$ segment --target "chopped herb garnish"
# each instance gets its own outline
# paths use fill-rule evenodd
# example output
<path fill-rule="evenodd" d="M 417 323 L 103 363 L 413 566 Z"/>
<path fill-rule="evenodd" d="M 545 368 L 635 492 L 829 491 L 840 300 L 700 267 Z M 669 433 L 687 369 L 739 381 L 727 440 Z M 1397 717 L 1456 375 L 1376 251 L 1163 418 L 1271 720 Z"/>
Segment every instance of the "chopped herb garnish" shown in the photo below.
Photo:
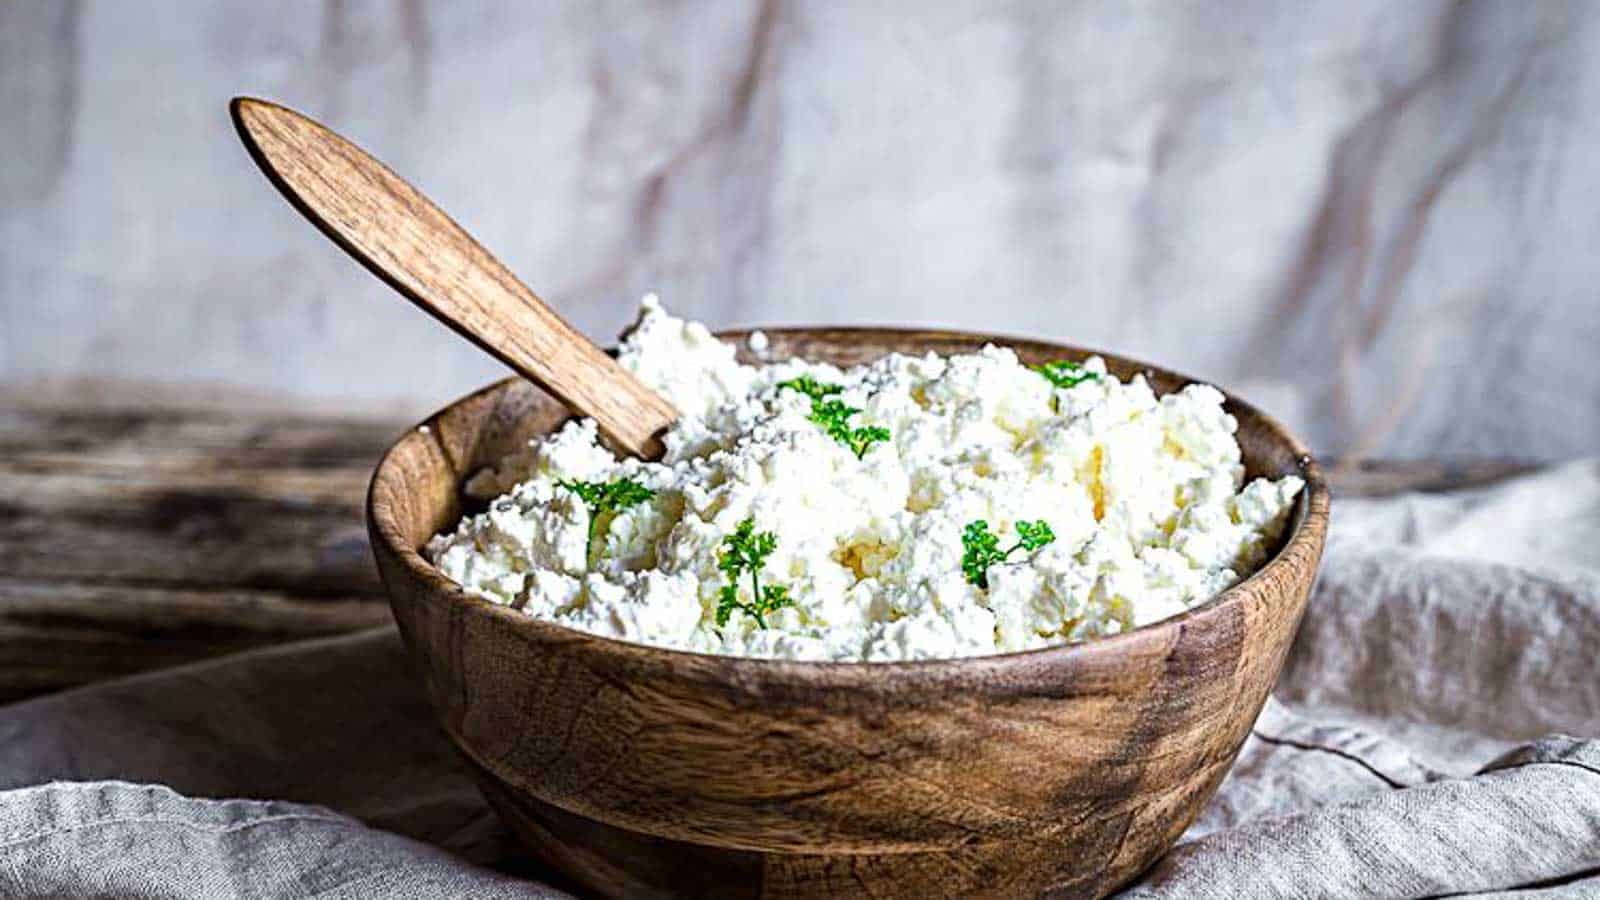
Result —
<path fill-rule="evenodd" d="M 787 388 L 805 395 L 815 403 L 830 395 L 839 393 L 843 391 L 843 386 L 819 382 L 812 375 L 806 374 L 777 384 L 780 389 Z"/>
<path fill-rule="evenodd" d="M 586 542 L 586 566 L 593 553 L 593 545 L 601 515 L 605 513 L 614 513 L 647 501 L 655 497 L 655 492 L 632 479 L 625 478 L 607 482 L 597 482 L 566 479 L 557 480 L 557 485 L 577 495 L 588 509 L 590 517 Z"/>
<path fill-rule="evenodd" d="M 989 588 L 987 574 L 990 567 L 1005 561 L 1018 550 L 1033 552 L 1053 542 L 1055 537 L 1051 528 L 1044 520 L 1018 521 L 1016 527 L 1019 539 L 1015 544 L 1003 551 L 999 549 L 999 540 L 985 520 L 980 519 L 967 523 L 962 535 L 963 551 L 962 569 L 967 581 L 984 589 Z"/>
<path fill-rule="evenodd" d="M 990 566 L 1003 560 L 1005 556 L 998 548 L 998 537 L 990 532 L 986 520 L 976 520 L 966 525 L 962 535 L 963 548 L 962 567 L 967 582 L 987 589 L 987 571 Z"/>
<path fill-rule="evenodd" d="M 1057 388 L 1071 388 L 1088 381 L 1099 381 L 1102 376 L 1098 373 L 1085 369 L 1080 363 L 1064 360 L 1057 361 L 1031 366 L 1031 369 L 1042 376 Z"/>
<path fill-rule="evenodd" d="M 811 421 L 821 426 L 828 435 L 842 442 L 847 438 L 849 431 L 848 420 L 861 410 L 836 399 L 827 399 L 814 402 L 809 417 Z"/>
<path fill-rule="evenodd" d="M 880 426 L 850 427 L 849 419 L 862 411 L 837 399 L 827 399 L 843 391 L 843 386 L 820 382 L 808 374 L 779 383 L 778 388 L 793 390 L 808 397 L 812 403 L 809 419 L 823 428 L 828 435 L 847 447 L 861 460 L 873 444 L 889 440 L 892 435 L 888 429 Z"/>
<path fill-rule="evenodd" d="M 890 440 L 891 434 L 888 429 L 880 426 L 850 427 L 849 419 L 862 411 L 858 408 L 851 406 L 838 399 L 813 399 L 810 420 L 822 427 L 826 434 L 847 447 L 860 459 L 874 443 Z"/>
<path fill-rule="evenodd" d="M 859 459 L 863 458 L 866 451 L 875 443 L 888 441 L 892 435 L 887 428 L 879 426 L 856 427 L 850 431 L 846 439 L 846 443 Z"/>
<path fill-rule="evenodd" d="M 759 628 L 767 628 L 764 616 L 780 608 L 794 605 L 786 586 L 778 585 L 760 586 L 759 572 L 777 545 L 777 536 L 772 532 L 755 532 L 754 517 L 747 517 L 737 525 L 734 531 L 724 537 L 717 567 L 729 580 L 719 591 L 715 621 L 719 628 L 726 625 L 732 613 L 737 610 L 751 617 Z M 751 600 L 747 603 L 739 599 L 738 580 L 741 573 L 749 573 L 751 585 Z"/>

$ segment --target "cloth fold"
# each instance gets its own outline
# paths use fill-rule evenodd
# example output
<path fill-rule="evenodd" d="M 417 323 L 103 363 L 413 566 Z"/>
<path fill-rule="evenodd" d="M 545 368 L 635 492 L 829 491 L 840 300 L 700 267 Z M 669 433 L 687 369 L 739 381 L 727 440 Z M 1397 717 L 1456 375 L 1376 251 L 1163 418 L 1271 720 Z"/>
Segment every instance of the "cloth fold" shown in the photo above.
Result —
<path fill-rule="evenodd" d="M 0 897 L 397 897 L 552 898 L 569 896 L 532 882 L 472 865 L 437 847 L 368 826 L 351 817 L 310 805 L 239 800 L 212 801 L 191 799 L 163 787 L 110 781 L 90 783 L 58 783 L 9 791 L 5 799 L 5 826 L 0 832 L 0 857 L 9 862 L 0 873 Z"/>
<path fill-rule="evenodd" d="M 1593 660 L 1600 643 L 1600 461 L 1588 459 L 1476 492 L 1336 502 L 1325 566 L 1282 680 L 1216 798 L 1171 853 L 1124 894 L 1132 898 L 1513 896 L 1523 898 L 1600 896 L 1600 742 L 1600 683 Z M 224 897 L 561 896 L 494 819 L 431 718 L 392 628 L 297 644 L 39 698 L 0 709 L 0 896 Z"/>
<path fill-rule="evenodd" d="M 1315 807 L 1301 814 L 1255 818 L 1176 847 L 1147 877 L 1146 883 L 1123 893 L 1128 898 L 1344 897 L 1349 898 L 1431 897 L 1489 892 L 1567 879 L 1574 897 L 1600 895 L 1600 744 L 1556 735 L 1515 749 L 1467 779 L 1447 778 L 1406 788 L 1371 770 L 1388 788 L 1363 792 L 1359 799 Z M 1366 766 L 1364 757 L 1351 753 L 1347 758 Z"/>

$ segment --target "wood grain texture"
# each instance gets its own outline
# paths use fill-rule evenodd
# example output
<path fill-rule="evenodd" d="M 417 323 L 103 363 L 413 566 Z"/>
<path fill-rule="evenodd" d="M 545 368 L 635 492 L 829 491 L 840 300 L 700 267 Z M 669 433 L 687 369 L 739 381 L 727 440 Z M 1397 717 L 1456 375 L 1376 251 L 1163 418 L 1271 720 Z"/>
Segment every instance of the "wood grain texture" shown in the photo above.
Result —
<path fill-rule="evenodd" d="M 286 198 L 328 237 L 408 299 L 577 410 L 595 419 L 603 431 L 630 453 L 654 459 L 663 451 L 657 435 L 677 417 L 674 408 L 562 319 L 472 237 L 416 189 L 352 143 L 301 114 L 265 101 L 238 97 L 230 107 L 239 134 L 257 164 Z"/>
<path fill-rule="evenodd" d="M 396 423 L 275 416 L 232 416 L 180 411 L 119 412 L 72 409 L 0 409 L 0 701 L 267 645 L 369 627 L 390 621 L 361 522 L 361 500 L 372 466 L 397 430 Z"/>
<path fill-rule="evenodd" d="M 1201 608 L 1125 635 L 1040 651 L 966 660 L 888 664 L 831 664 L 711 657 L 608 640 L 542 622 L 464 594 L 417 555 L 418 546 L 459 519 L 462 479 L 563 420 L 569 412 L 531 384 L 507 380 L 459 401 L 398 442 L 379 465 L 369 495 L 369 530 L 391 603 L 445 730 L 481 774 L 485 793 L 534 851 L 593 890 L 612 895 L 790 896 L 1102 896 L 1150 865 L 1190 823 L 1225 775 L 1276 678 L 1306 602 L 1323 544 L 1329 493 L 1317 466 L 1295 440 L 1247 404 L 1229 400 L 1251 475 L 1299 474 L 1308 481 L 1284 547 L 1262 571 Z M 773 355 L 800 355 L 849 365 L 892 351 L 970 352 L 990 338 L 981 335 L 860 329 L 769 331 Z M 1083 355 L 1074 349 L 1000 337 L 1029 361 Z M 1189 379 L 1108 357 L 1118 375 L 1147 372 L 1158 391 L 1174 390 Z"/>

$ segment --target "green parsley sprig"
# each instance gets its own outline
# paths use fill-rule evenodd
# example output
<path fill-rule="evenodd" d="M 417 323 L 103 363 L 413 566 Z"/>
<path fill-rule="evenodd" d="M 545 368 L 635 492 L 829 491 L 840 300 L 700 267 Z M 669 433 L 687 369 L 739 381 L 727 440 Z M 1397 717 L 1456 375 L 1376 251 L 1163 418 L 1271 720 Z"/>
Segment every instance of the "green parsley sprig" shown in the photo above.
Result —
<path fill-rule="evenodd" d="M 1102 377 L 1099 373 L 1088 370 L 1079 363 L 1066 360 L 1058 360 L 1029 367 L 1057 388 L 1071 388 L 1088 381 L 1099 381 Z"/>
<path fill-rule="evenodd" d="M 764 615 L 794 604 L 786 586 L 778 585 L 761 586 L 759 576 L 760 570 L 777 546 L 777 537 L 772 531 L 755 532 L 754 517 L 747 517 L 738 524 L 733 532 L 724 537 L 717 567 L 729 581 L 719 591 L 715 620 L 718 627 L 724 627 L 735 610 L 740 611 L 751 617 L 759 628 L 767 628 Z M 751 584 L 751 600 L 747 603 L 739 599 L 738 580 L 741 573 L 748 573 Z"/>
<path fill-rule="evenodd" d="M 842 386 L 818 382 L 810 375 L 803 376 L 780 383 L 777 387 L 791 389 L 810 397 L 812 404 L 809 419 L 823 428 L 826 434 L 847 447 L 861 460 L 873 444 L 889 440 L 891 436 L 889 429 L 879 426 L 851 427 L 848 420 L 862 411 L 830 396 L 843 390 Z"/>
<path fill-rule="evenodd" d="M 843 392 L 843 387 L 839 385 L 819 382 L 812 376 L 807 373 L 796 378 L 785 381 L 778 384 L 779 389 L 790 389 L 805 395 L 815 403 L 830 395 L 837 394 Z"/>
<path fill-rule="evenodd" d="M 629 477 L 608 482 L 600 482 L 565 479 L 558 480 L 557 485 L 577 495 L 589 510 L 590 516 L 586 544 L 585 564 L 593 555 L 593 545 L 601 515 L 607 513 L 615 513 L 653 499 L 655 492 Z"/>
<path fill-rule="evenodd" d="M 886 441 L 891 437 L 889 430 L 880 426 L 850 427 L 849 419 L 862 411 L 836 399 L 829 399 L 821 402 L 814 402 L 810 416 L 810 420 L 821 426 L 828 435 L 846 446 L 860 459 L 874 443 Z"/>
<path fill-rule="evenodd" d="M 1017 521 L 1016 526 L 1019 540 L 1006 550 L 999 550 L 999 538 L 990 531 L 987 521 L 980 519 L 967 523 L 962 535 L 963 551 L 962 568 L 968 582 L 984 589 L 988 588 L 988 569 L 992 566 L 1004 562 L 1018 550 L 1033 552 L 1053 542 L 1056 536 L 1045 520 Z"/>

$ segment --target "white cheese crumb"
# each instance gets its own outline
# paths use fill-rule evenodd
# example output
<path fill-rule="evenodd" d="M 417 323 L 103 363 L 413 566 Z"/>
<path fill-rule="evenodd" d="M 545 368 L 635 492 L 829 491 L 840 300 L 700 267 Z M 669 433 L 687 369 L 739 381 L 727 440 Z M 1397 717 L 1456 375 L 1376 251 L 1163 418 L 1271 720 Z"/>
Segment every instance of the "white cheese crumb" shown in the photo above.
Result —
<path fill-rule="evenodd" d="M 1201 603 L 1260 567 L 1276 544 L 1303 483 L 1295 477 L 1244 483 L 1240 452 L 1220 391 L 1199 383 L 1158 398 L 1141 375 L 1123 384 L 1093 357 L 1083 367 L 1099 377 L 1059 390 L 1001 346 L 953 357 L 893 355 L 849 370 L 796 360 L 749 368 L 701 324 L 673 318 L 651 294 L 622 344 L 619 362 L 669 399 L 684 414 L 665 436 L 666 455 L 658 464 L 618 458 L 600 444 L 593 421 L 577 420 L 469 481 L 468 492 L 491 499 L 489 509 L 430 541 L 426 552 L 445 574 L 476 595 L 573 628 L 626 640 L 719 654 L 799 659 L 881 661 L 971 656 L 1035 648 L 1126 631 Z M 717 566 L 723 540 L 747 516 L 778 539 L 760 574 L 764 584 L 786 586 L 794 604 L 764 615 L 765 628 L 739 611 L 717 626 L 718 592 L 729 582 Z M 891 437 L 856 454 L 810 419 L 811 400 L 779 383 L 803 375 L 842 388 L 833 398 L 860 409 L 849 425 L 886 427 Z M 981 518 L 1006 548 L 1016 543 L 1018 521 L 1045 520 L 1056 539 L 1037 551 L 1016 553 L 987 570 L 987 589 L 969 582 L 962 569 L 964 527 Z M 593 552 L 585 554 L 591 512 L 559 479 L 611 482 L 626 477 L 654 491 L 654 499 L 599 518 Z M 747 577 L 736 585 L 750 599 Z"/>

